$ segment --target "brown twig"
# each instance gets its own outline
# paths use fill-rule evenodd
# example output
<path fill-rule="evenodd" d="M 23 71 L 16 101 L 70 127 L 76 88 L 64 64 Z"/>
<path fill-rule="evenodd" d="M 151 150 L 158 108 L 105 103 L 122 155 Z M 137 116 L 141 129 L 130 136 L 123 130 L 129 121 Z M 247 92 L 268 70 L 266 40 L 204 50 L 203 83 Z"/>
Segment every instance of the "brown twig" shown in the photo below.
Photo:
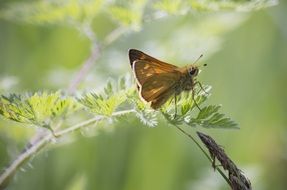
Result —
<path fill-rule="evenodd" d="M 175 125 L 176 128 L 180 130 L 180 131 L 191 139 L 204 154 L 210 162 L 213 162 L 212 158 L 208 155 L 208 154 L 203 148 L 195 139 L 194 137 L 181 128 L 179 126 Z M 229 180 L 222 170 L 220 168 L 216 167 L 215 168 L 226 181 L 230 186 L 230 182 Z"/>
<path fill-rule="evenodd" d="M 216 143 L 214 139 L 213 139 L 209 136 L 199 132 L 197 132 L 198 135 L 209 151 L 210 155 L 212 159 L 212 165 L 214 169 L 218 166 L 215 165 L 216 158 L 219 161 L 224 170 L 227 170 L 229 174 L 229 179 L 232 190 L 250 190 L 252 189 L 250 181 L 242 174 L 241 170 L 239 170 L 232 160 L 228 157 L 221 146 Z"/>

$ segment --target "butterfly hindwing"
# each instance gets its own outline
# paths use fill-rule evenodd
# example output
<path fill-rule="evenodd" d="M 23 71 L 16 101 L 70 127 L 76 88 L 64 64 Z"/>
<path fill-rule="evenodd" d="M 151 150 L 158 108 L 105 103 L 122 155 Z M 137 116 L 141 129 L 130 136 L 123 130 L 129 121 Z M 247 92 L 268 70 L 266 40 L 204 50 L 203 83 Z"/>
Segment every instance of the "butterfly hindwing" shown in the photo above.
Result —
<path fill-rule="evenodd" d="M 158 76 L 154 77 L 153 77 L 148 80 L 142 85 L 141 86 L 141 95 L 146 101 L 150 101 L 156 98 L 161 94 L 166 91 L 169 90 L 173 91 L 172 88 L 174 86 L 175 82 L 167 78 L 169 77 L 162 76 L 158 77 Z"/>

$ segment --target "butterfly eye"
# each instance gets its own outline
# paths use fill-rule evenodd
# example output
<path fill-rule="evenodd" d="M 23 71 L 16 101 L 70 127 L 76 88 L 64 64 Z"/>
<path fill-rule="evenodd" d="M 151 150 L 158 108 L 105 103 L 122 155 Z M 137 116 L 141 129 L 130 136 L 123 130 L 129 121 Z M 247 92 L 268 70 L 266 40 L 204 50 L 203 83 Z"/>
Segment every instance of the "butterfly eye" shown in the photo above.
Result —
<path fill-rule="evenodd" d="M 195 68 L 191 68 L 190 72 L 189 70 L 189 75 L 192 76 L 196 74 L 196 70 L 198 69 Z"/>

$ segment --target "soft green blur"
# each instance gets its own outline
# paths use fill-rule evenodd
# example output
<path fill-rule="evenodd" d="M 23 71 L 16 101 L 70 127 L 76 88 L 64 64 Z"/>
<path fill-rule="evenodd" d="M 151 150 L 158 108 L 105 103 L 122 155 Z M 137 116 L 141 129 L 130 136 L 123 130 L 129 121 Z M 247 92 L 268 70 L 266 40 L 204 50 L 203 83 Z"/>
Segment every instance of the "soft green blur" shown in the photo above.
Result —
<path fill-rule="evenodd" d="M 204 84 L 212 85 L 212 95 L 207 103 L 223 105 L 223 112 L 232 117 L 240 125 L 240 130 L 203 129 L 199 128 L 189 130 L 193 135 L 196 130 L 201 130 L 213 137 L 224 147 L 226 152 L 251 181 L 254 189 L 286 189 L 287 183 L 287 26 L 287 4 L 282 1 L 279 5 L 261 10 L 249 12 L 221 11 L 213 12 L 196 12 L 188 14 L 174 14 L 156 19 L 149 19 L 141 26 L 133 26 L 102 50 L 100 57 L 82 80 L 78 88 L 78 92 L 101 88 L 108 78 L 115 78 L 131 72 L 127 55 L 128 48 L 136 48 L 165 61 L 181 66 L 192 63 L 200 54 L 204 55 L 200 62 L 209 64 L 201 70 L 199 80 Z M 83 189 L 114 190 L 187 190 L 229 189 L 222 177 L 212 169 L 211 165 L 192 141 L 164 121 L 156 128 L 149 128 L 140 123 L 135 117 L 131 117 L 117 122 L 103 122 L 55 142 L 36 155 L 16 173 L 7 189 L 56 189 L 76 190 Z M 0 23 L 0 92 L 4 93 L 66 89 L 77 74 L 85 60 L 90 56 L 90 41 L 72 25 L 63 22 L 55 24 L 39 24 L 2 19 Z M 1 170 L 12 160 L 16 158 L 36 130 L 35 128 L 0 119 L 0 162 Z M 120 24 L 106 12 L 102 11 L 93 19 L 93 27 L 99 42 L 103 42 L 104 38 Z M 0 2 L 0 7 L 5 4 Z"/>

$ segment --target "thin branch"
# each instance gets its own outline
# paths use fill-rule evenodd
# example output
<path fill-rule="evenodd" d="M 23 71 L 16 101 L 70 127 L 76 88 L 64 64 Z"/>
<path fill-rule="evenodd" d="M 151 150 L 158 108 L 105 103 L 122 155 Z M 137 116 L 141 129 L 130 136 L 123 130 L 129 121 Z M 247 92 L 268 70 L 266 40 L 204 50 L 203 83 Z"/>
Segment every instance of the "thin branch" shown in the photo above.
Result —
<path fill-rule="evenodd" d="M 91 52 L 89 57 L 83 63 L 81 68 L 72 80 L 68 89 L 68 93 L 71 94 L 73 94 L 76 90 L 81 81 L 82 81 L 95 62 L 99 57 L 100 53 L 100 45 L 99 45 L 97 40 L 96 35 L 91 26 L 91 21 L 87 21 L 83 23 L 74 23 L 73 25 L 79 30 L 81 34 L 83 34 L 90 40 L 91 44 Z"/>
<path fill-rule="evenodd" d="M 129 29 L 125 27 L 119 27 L 115 29 L 106 36 L 103 43 L 103 46 L 106 46 L 110 44 L 117 39 Z"/>
<path fill-rule="evenodd" d="M 213 161 L 211 157 L 209 155 L 203 148 L 196 140 L 195 138 L 178 126 L 177 125 L 173 125 L 178 129 L 182 132 L 182 133 L 190 138 L 197 146 L 204 154 L 208 160 L 212 163 L 213 163 Z M 215 165 L 216 169 L 226 181 L 229 185 L 231 185 L 229 180 L 228 178 L 221 169 L 216 166 Z"/>
<path fill-rule="evenodd" d="M 100 115 L 98 116 L 97 116 L 89 120 L 83 122 L 62 130 L 57 132 L 55 132 L 56 137 L 59 137 L 72 132 L 77 130 L 81 128 L 89 125 L 105 118 L 108 118 L 105 116 Z M 126 110 L 115 112 L 111 115 L 114 117 L 127 114 L 135 112 L 136 111 L 132 109 L 130 110 Z"/>
<path fill-rule="evenodd" d="M 113 42 L 121 36 L 121 35 L 128 29 L 123 27 L 119 27 L 110 32 L 105 38 L 103 42 L 103 44 L 99 44 L 96 38 L 96 36 L 94 32 L 91 27 L 91 23 L 85 23 L 84 25 L 80 25 L 80 27 L 76 27 L 91 41 L 91 53 L 89 57 L 84 62 L 81 69 L 78 72 L 72 81 L 71 82 L 68 91 L 69 94 L 73 94 L 76 90 L 81 81 L 82 81 L 93 65 L 97 60 L 100 56 L 101 50 L 112 43 Z"/>
<path fill-rule="evenodd" d="M 45 134 L 41 133 L 43 136 L 34 142 L 29 144 L 25 150 L 10 164 L 0 176 L 0 189 L 4 188 L 5 186 L 18 168 L 27 160 L 33 155 L 42 149 L 47 144 L 52 140 L 55 138 L 59 138 L 65 135 L 95 123 L 106 118 L 108 118 L 104 116 L 97 116 L 91 119 L 77 124 L 65 129 L 59 131 L 54 134 L 50 132 L 46 133 Z M 134 112 L 134 110 L 124 110 L 122 111 L 114 112 L 111 117 L 114 117 Z M 39 138 L 39 134 L 38 132 L 38 136 Z"/>
<path fill-rule="evenodd" d="M 72 80 L 68 89 L 68 93 L 71 94 L 73 94 L 76 90 L 79 84 L 84 78 L 89 70 L 90 70 L 92 66 L 99 57 L 100 49 L 100 47 L 95 43 L 91 51 L 90 57 L 86 60 L 82 66 L 82 67 L 78 72 L 73 80 Z"/>

